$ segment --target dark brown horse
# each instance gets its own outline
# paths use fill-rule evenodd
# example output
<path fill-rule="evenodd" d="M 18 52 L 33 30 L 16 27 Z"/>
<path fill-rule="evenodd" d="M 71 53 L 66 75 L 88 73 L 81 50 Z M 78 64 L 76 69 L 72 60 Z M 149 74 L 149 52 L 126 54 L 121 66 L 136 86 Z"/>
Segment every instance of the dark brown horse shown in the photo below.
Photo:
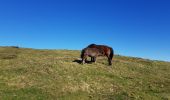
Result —
<path fill-rule="evenodd" d="M 95 48 L 84 48 L 81 53 L 82 63 L 83 65 L 86 61 L 87 57 L 90 57 L 94 59 L 94 62 L 96 62 L 96 58 L 99 56 L 103 56 L 103 53 L 100 52 L 99 49 Z"/>
<path fill-rule="evenodd" d="M 104 45 L 103 45 L 90 44 L 90 45 L 86 47 L 88 48 L 92 48 L 96 50 L 97 53 L 98 51 L 100 57 L 101 56 L 106 56 L 108 59 L 109 65 L 112 65 L 112 61 L 114 54 L 114 52 L 112 48 L 108 46 Z M 98 55 L 95 57 L 91 56 L 91 60 L 92 62 L 96 62 L 96 58 Z M 82 52 L 83 54 L 83 51 Z"/>

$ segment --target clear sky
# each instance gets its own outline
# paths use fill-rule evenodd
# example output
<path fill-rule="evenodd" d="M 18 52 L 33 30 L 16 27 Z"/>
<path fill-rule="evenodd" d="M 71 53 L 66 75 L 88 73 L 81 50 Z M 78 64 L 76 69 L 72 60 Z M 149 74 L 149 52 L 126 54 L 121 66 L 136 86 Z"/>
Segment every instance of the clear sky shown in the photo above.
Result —
<path fill-rule="evenodd" d="M 116 54 L 120 54 L 122 55 L 140 57 L 152 59 L 170 61 L 170 0 L 0 0 L 0 46 L 6 46 L 17 45 L 23 47 L 43 49 L 76 49 L 80 50 L 85 47 L 89 44 L 93 43 L 100 44 L 105 44 L 110 46 L 114 48 Z"/>

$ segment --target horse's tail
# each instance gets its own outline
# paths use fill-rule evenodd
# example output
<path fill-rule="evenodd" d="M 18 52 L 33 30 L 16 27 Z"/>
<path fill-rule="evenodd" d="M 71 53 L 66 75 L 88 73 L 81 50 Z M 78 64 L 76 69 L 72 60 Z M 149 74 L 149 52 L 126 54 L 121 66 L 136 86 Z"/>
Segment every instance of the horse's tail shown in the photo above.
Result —
<path fill-rule="evenodd" d="M 111 61 L 112 60 L 114 55 L 114 51 L 111 47 L 110 49 L 111 50 L 110 57 Z"/>

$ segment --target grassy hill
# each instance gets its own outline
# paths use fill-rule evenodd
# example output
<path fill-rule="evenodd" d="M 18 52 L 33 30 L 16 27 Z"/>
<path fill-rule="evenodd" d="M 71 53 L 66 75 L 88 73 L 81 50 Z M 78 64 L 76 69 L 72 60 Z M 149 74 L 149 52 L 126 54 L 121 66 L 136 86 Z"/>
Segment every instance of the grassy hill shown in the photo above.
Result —
<path fill-rule="evenodd" d="M 10 47 L 0 47 L 0 100 L 57 100 L 120 100 L 170 100 L 170 63 L 168 62 L 146 60 L 146 59 L 137 58 L 120 56 L 116 55 L 112 66 L 108 66 L 107 58 L 100 58 L 96 64 L 88 64 L 82 65 L 78 63 L 80 51 L 65 50 L 41 50 L 29 49 Z"/>

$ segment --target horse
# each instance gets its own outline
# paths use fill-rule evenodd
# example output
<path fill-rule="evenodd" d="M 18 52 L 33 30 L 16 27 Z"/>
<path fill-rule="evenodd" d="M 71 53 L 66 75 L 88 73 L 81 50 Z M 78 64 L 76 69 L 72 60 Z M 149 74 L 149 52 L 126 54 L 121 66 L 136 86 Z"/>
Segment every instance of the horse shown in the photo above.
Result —
<path fill-rule="evenodd" d="M 105 45 L 101 45 L 91 44 L 86 47 L 87 48 L 96 48 L 94 49 L 100 53 L 100 56 L 106 56 L 108 59 L 109 65 L 112 65 L 112 61 L 114 54 L 114 50 L 110 47 Z M 96 57 L 91 56 L 91 61 L 94 62 L 96 61 Z"/>
<path fill-rule="evenodd" d="M 112 65 L 112 61 L 114 54 L 114 50 L 110 47 L 106 45 L 101 45 L 91 44 L 86 47 L 88 48 L 96 48 L 100 50 L 101 52 L 102 50 L 103 55 L 107 57 L 108 59 L 109 65 Z M 92 57 L 91 56 L 91 61 L 95 62 L 94 61 L 96 60 Z"/>
<path fill-rule="evenodd" d="M 91 57 L 95 60 L 93 61 L 96 62 L 96 58 L 99 56 L 103 56 L 103 52 L 102 54 L 101 51 L 99 49 L 95 48 L 84 48 L 81 53 L 82 63 L 83 65 L 86 61 L 87 57 Z"/>

